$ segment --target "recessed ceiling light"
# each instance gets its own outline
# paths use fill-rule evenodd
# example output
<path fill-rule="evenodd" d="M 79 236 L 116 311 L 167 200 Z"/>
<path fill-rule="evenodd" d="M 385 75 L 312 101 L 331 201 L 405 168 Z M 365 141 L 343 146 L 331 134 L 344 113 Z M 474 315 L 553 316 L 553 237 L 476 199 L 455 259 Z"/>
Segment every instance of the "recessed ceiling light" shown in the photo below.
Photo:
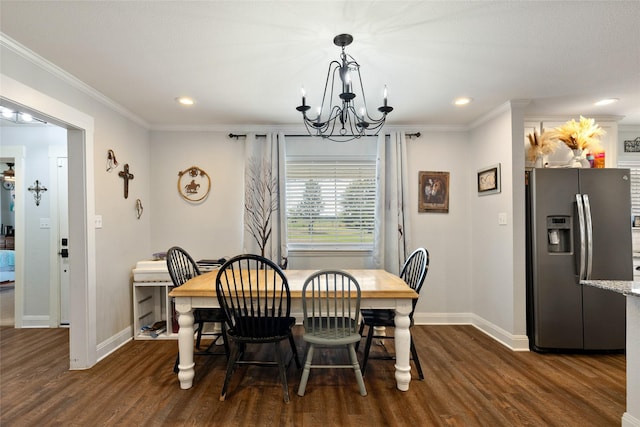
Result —
<path fill-rule="evenodd" d="M 605 98 L 607 99 L 603 99 L 596 102 L 595 103 L 594 105 L 598 106 L 602 106 L 612 104 L 619 101 L 619 99 L 617 98 Z"/>
<path fill-rule="evenodd" d="M 454 100 L 454 104 L 458 106 L 463 106 L 468 104 L 473 100 L 470 98 L 466 97 L 462 97 Z"/>
<path fill-rule="evenodd" d="M 176 98 L 176 100 L 179 104 L 187 106 L 190 106 L 195 104 L 195 102 L 192 98 L 184 96 L 182 97 L 180 97 Z"/>

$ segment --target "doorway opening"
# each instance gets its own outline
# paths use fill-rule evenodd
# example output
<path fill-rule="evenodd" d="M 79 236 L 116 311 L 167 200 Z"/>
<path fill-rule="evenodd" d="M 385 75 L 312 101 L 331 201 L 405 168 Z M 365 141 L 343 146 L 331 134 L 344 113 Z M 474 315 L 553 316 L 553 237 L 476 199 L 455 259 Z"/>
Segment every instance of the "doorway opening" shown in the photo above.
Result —
<path fill-rule="evenodd" d="M 97 362 L 96 329 L 96 299 L 95 236 L 94 219 L 95 215 L 93 151 L 93 118 L 0 73 L 1 101 L 2 105 L 21 109 L 47 122 L 52 123 L 67 130 L 68 168 L 68 193 L 74 196 L 68 200 L 69 228 L 69 242 L 75 242 L 69 258 L 69 315 L 70 369 L 88 369 Z M 26 221 L 17 214 L 15 247 L 16 253 L 16 284 L 24 281 L 26 267 L 24 261 Z M 13 156 L 16 162 L 16 180 L 25 179 L 24 168 L 19 167 L 24 160 L 24 151 L 17 147 L 8 147 L 3 144 L 0 148 L 0 157 Z M 21 303 L 24 297 L 16 285 L 16 327 L 23 327 L 19 323 L 23 316 Z M 25 188 L 16 187 L 16 204 L 26 203 L 28 196 Z"/>

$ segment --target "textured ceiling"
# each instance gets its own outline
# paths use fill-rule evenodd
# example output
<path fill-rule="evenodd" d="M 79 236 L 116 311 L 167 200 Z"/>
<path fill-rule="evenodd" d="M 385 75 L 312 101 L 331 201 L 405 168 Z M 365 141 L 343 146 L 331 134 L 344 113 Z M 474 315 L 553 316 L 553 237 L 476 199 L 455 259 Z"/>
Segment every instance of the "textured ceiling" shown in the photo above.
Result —
<path fill-rule="evenodd" d="M 510 100 L 530 99 L 529 115 L 624 115 L 621 124 L 640 124 L 640 2 L 636 1 L 445 1 L 228 1 L 0 1 L 0 32 L 104 94 L 152 128 L 178 126 L 299 125 L 300 86 L 305 86 L 309 105 L 319 104 L 329 62 L 340 55 L 332 40 L 336 34 L 351 33 L 355 40 L 347 50 L 360 64 L 368 101 L 377 108 L 385 83 L 389 91 L 389 104 L 396 107 L 386 123 L 393 125 L 426 125 L 467 126 Z M 197 104 L 187 109 L 173 101 L 183 94 L 195 98 Z M 621 102 L 605 107 L 595 107 L 592 102 L 605 97 L 619 98 Z M 473 98 L 473 103 L 463 108 L 453 106 L 452 99 L 464 95 Z"/>

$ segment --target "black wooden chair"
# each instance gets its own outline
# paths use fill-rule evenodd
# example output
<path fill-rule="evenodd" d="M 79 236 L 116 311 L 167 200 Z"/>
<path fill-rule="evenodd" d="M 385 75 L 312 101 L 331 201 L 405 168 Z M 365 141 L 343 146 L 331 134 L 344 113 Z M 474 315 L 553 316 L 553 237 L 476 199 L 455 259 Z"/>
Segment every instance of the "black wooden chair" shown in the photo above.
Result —
<path fill-rule="evenodd" d="M 355 348 L 355 344 L 360 341 L 361 335 L 357 332 L 358 327 L 360 304 L 360 288 L 356 279 L 346 272 L 335 270 L 322 270 L 314 273 L 307 278 L 304 284 L 302 292 L 302 298 L 304 321 L 304 333 L 303 338 L 307 343 L 307 355 L 298 390 L 298 396 L 304 396 L 309 375 L 312 368 L 348 368 L 354 370 L 360 393 L 363 397 L 367 395 Z M 339 348 L 347 348 L 350 358 L 351 365 L 337 365 L 313 364 L 313 357 L 316 346 Z"/>
<path fill-rule="evenodd" d="M 286 375 L 286 369 L 293 358 L 300 369 L 300 364 L 292 330 L 296 319 L 290 316 L 290 293 L 287 279 L 280 267 L 270 260 L 258 255 L 247 254 L 237 256 L 226 262 L 218 272 L 216 280 L 216 292 L 220 306 L 224 311 L 227 321 L 227 334 L 235 344 L 231 349 L 231 354 L 228 360 L 227 370 L 220 398 L 221 401 L 225 400 L 229 383 L 236 364 L 250 364 L 262 366 L 278 366 L 283 389 L 285 402 L 289 402 L 289 394 Z M 246 347 L 251 344 L 274 344 L 275 361 L 253 360 L 244 360 Z M 279 343 L 288 339 L 292 352 L 291 358 L 286 363 Z"/>
<path fill-rule="evenodd" d="M 194 353 L 196 355 L 225 355 L 228 359 L 229 355 L 229 348 L 226 336 L 225 325 L 225 318 L 223 310 L 216 308 L 200 308 L 193 311 L 194 319 L 194 326 L 196 326 L 197 334 L 195 347 L 199 351 L 203 334 L 215 337 L 206 350 Z M 168 250 L 166 261 L 168 270 L 174 287 L 182 286 L 188 280 L 201 274 L 198 265 L 188 253 L 180 247 L 174 246 Z M 220 323 L 220 332 L 203 332 L 206 323 Z M 223 339 L 224 353 L 212 351 L 219 339 Z M 179 355 L 174 365 L 174 372 L 178 373 Z"/>
<path fill-rule="evenodd" d="M 362 373 L 364 376 L 373 339 L 393 339 L 393 336 L 381 335 L 376 335 L 374 327 L 395 327 L 395 310 L 387 309 L 362 309 L 361 312 L 363 319 L 360 329 L 360 334 L 362 334 L 365 326 L 369 327 L 366 339 L 362 364 Z M 400 276 L 407 284 L 419 294 L 425 279 L 428 270 L 429 262 L 429 254 L 427 250 L 423 248 L 418 248 L 408 257 L 403 266 Z M 420 379 L 423 381 L 424 377 L 412 335 L 410 345 L 411 355 L 417 369 Z M 412 309 L 409 316 L 411 321 L 410 326 L 413 326 L 413 315 L 418 299 L 412 301 Z M 382 356 L 370 357 L 373 359 L 395 359 L 395 356 L 386 355 Z"/>

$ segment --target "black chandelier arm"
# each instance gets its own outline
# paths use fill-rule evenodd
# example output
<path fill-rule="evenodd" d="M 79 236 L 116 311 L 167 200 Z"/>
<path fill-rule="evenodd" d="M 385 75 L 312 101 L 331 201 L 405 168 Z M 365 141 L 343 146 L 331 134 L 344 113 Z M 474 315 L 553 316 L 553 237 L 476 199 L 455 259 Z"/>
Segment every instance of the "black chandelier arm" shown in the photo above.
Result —
<path fill-rule="evenodd" d="M 329 105 L 333 105 L 333 90 L 335 83 L 335 77 L 336 73 L 339 73 L 340 68 L 341 64 L 338 61 L 334 60 L 329 64 L 329 67 L 325 84 L 325 88 L 323 94 L 322 101 L 320 105 L 320 110 L 319 115 L 321 115 L 324 109 L 327 95 L 327 91 L 329 90 L 329 81 L 331 76 L 331 84 L 330 88 L 331 88 L 329 99 Z"/>

